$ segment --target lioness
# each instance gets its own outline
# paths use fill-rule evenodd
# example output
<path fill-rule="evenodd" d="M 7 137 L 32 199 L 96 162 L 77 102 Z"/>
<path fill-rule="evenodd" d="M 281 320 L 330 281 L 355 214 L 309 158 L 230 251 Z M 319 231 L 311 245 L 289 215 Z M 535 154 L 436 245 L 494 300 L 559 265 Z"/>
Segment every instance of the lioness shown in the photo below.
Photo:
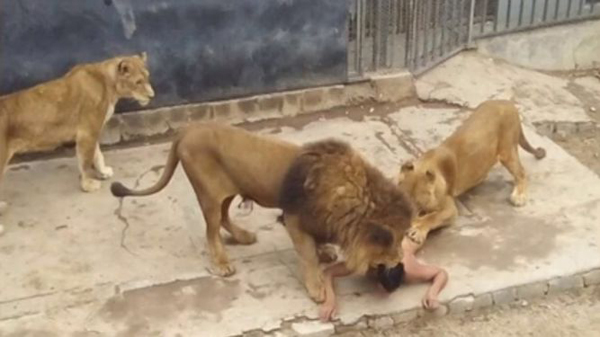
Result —
<path fill-rule="evenodd" d="M 401 244 L 404 233 L 409 228 L 413 214 L 413 205 L 403 190 L 372 166 L 347 144 L 336 140 L 325 140 L 304 145 L 302 151 L 291 165 L 284 179 L 281 189 L 280 205 L 284 212 L 284 223 L 300 256 L 305 285 L 312 299 L 317 302 L 322 302 L 326 296 L 323 274 L 320 268 L 316 245 L 327 243 L 338 244 L 346 257 L 345 265 L 349 273 L 364 274 L 371 268 L 395 268 L 402 259 Z"/>
<path fill-rule="evenodd" d="M 544 158 L 547 152 L 542 148 L 534 149 L 525 138 L 516 106 L 513 102 L 504 100 L 490 100 L 480 104 L 461 126 L 437 148 L 429 150 L 414 162 L 407 162 L 401 166 L 398 182 L 411 196 L 417 204 L 419 215 L 407 234 L 415 243 L 422 245 L 429 231 L 440 227 L 452 224 L 458 213 L 454 198 L 482 182 L 495 164 L 500 161 L 515 179 L 515 185 L 509 201 L 515 206 L 523 206 L 527 198 L 527 182 L 525 172 L 518 156 L 518 145 L 538 159 Z"/>
<path fill-rule="evenodd" d="M 144 107 L 155 94 L 149 82 L 149 73 L 146 67 L 146 53 L 139 55 L 115 57 L 101 62 L 77 65 L 62 77 L 10 94 L 0 97 L 0 181 L 12 156 L 17 153 L 53 149 L 65 143 L 75 141 L 81 179 L 81 187 L 84 191 L 91 192 L 100 188 L 100 181 L 94 178 L 107 179 L 113 175 L 113 170 L 105 164 L 98 142 L 98 138 L 105 122 L 112 116 L 116 102 L 122 98 L 134 98 Z M 0 211 L 6 207 L 5 203 L 0 203 Z"/>

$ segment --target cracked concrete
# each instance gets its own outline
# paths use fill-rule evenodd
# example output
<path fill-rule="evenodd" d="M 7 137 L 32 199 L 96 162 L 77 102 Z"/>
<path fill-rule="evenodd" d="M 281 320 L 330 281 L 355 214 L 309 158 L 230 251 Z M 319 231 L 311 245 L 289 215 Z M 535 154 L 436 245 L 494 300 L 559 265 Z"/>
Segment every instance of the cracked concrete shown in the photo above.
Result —
<path fill-rule="evenodd" d="M 306 327 L 297 324 L 317 319 L 318 307 L 308 298 L 299 279 L 296 254 L 285 231 L 276 219 L 280 211 L 255 206 L 251 212 L 232 206 L 232 219 L 258 235 L 258 242 L 252 246 L 230 245 L 226 248 L 238 272 L 233 277 L 221 280 L 205 271 L 209 264 L 202 216 L 189 183 L 179 166 L 169 186 L 152 197 L 118 199 L 110 195 L 108 182 L 94 195 L 79 192 L 76 160 L 70 157 L 10 166 L 2 192 L 11 205 L 2 218 L 7 231 L 0 241 L 0 336 L 206 336 L 263 335 L 290 335 L 292 323 L 300 331 Z M 540 295 L 553 289 L 597 283 L 600 260 L 600 189 L 600 178 L 547 138 L 537 134 L 528 124 L 524 131 L 532 144 L 545 147 L 549 156 L 539 162 L 521 150 L 522 161 L 530 178 L 530 202 L 523 208 L 512 208 L 507 200 L 512 187 L 509 176 L 501 166 L 495 168 L 485 182 L 461 198 L 461 215 L 456 226 L 433 233 L 419 257 L 428 262 L 446 267 L 451 279 L 441 298 L 455 312 L 512 300 L 521 296 Z M 401 162 L 421 153 L 450 134 L 468 114 L 467 109 L 436 104 L 420 104 L 389 110 L 387 106 L 349 108 L 350 113 L 326 118 L 322 115 L 284 118 L 272 122 L 247 126 L 254 131 L 301 143 L 332 136 L 347 140 L 388 176 L 395 176 Z M 388 296 L 367 279 L 353 277 L 338 281 L 339 309 L 336 331 L 343 325 L 388 325 L 417 317 L 425 285 L 407 286 Z M 514 94 L 513 79 L 529 77 L 529 72 L 467 53 L 425 75 L 416 86 L 445 87 L 433 94 L 447 93 L 469 105 L 488 97 Z M 148 186 L 157 180 L 171 144 L 162 144 L 106 152 L 107 164 L 114 166 L 116 179 L 128 185 Z M 575 116 L 582 103 L 563 93 L 548 101 L 531 89 L 523 111 L 525 121 L 564 117 L 546 113 L 547 108 L 557 112 L 571 104 Z M 454 73 L 465 60 L 482 61 L 490 74 L 512 73 L 510 78 L 499 78 L 494 90 L 479 88 L 470 94 L 469 81 Z M 331 326 L 320 327 L 311 322 L 316 333 L 332 334 Z M 451 87 L 442 77 L 456 78 Z M 538 79 L 529 85 L 533 88 L 540 84 Z M 563 90 L 561 85 L 550 90 Z"/>

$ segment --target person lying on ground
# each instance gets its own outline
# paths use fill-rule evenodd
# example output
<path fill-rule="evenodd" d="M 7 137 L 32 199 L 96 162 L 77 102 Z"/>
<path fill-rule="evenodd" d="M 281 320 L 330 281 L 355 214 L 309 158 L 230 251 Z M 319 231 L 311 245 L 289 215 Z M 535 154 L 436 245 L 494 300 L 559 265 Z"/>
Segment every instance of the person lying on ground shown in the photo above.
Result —
<path fill-rule="evenodd" d="M 414 283 L 431 282 L 430 286 L 426 292 L 422 300 L 423 307 L 428 310 L 436 310 L 440 305 L 438 296 L 445 286 L 448 280 L 448 275 L 446 271 L 440 267 L 423 264 L 415 256 L 417 245 L 410 240 L 406 239 L 402 242 L 403 257 L 402 262 L 395 268 L 387 269 L 382 265 L 376 270 L 371 270 L 370 273 L 375 275 L 379 283 L 387 292 L 391 292 L 398 288 L 402 283 Z M 345 262 L 338 262 L 324 269 L 325 292 L 326 292 L 325 300 L 320 308 L 320 318 L 324 321 L 328 321 L 332 319 L 336 313 L 336 302 L 334 286 L 334 278 L 347 276 L 351 273 L 346 267 Z"/>

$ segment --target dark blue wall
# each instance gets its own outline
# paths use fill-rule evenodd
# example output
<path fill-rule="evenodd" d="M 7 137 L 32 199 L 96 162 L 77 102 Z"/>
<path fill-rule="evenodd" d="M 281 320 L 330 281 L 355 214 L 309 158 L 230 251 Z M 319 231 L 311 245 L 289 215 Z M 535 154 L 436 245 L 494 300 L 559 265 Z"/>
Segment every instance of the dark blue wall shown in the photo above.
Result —
<path fill-rule="evenodd" d="M 0 0 L 0 93 L 5 94 L 62 75 L 76 63 L 95 61 L 118 55 L 144 51 L 148 53 L 151 79 L 157 95 L 149 107 L 155 107 L 227 98 L 253 94 L 342 82 L 346 80 L 346 38 L 345 29 L 348 0 L 45 0 Z M 121 104 L 117 110 L 134 110 L 139 108 L 134 104 Z"/>

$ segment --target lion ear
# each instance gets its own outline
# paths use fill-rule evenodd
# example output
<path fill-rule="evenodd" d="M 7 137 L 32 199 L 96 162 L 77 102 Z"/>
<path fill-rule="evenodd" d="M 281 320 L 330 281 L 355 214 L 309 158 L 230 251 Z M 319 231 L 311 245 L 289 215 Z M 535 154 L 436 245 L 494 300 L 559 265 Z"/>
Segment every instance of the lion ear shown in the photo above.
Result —
<path fill-rule="evenodd" d="M 427 170 L 426 172 L 426 176 L 429 182 L 433 182 L 434 181 L 436 177 L 434 172 L 431 170 Z"/>
<path fill-rule="evenodd" d="M 142 52 L 140 56 L 143 62 L 146 63 L 147 61 L 147 54 L 144 50 L 144 52 Z"/>
<path fill-rule="evenodd" d="M 118 65 L 118 74 L 124 76 L 125 76 L 129 75 L 131 70 L 130 67 L 130 66 L 127 60 L 122 60 Z"/>
<path fill-rule="evenodd" d="M 374 223 L 370 223 L 368 230 L 368 236 L 369 242 L 375 245 L 382 247 L 389 247 L 393 244 L 394 238 L 392 232 L 388 229 L 380 225 Z"/>
<path fill-rule="evenodd" d="M 404 163 L 401 167 L 401 172 L 413 171 L 414 169 L 414 165 L 412 161 L 411 161 Z"/>

